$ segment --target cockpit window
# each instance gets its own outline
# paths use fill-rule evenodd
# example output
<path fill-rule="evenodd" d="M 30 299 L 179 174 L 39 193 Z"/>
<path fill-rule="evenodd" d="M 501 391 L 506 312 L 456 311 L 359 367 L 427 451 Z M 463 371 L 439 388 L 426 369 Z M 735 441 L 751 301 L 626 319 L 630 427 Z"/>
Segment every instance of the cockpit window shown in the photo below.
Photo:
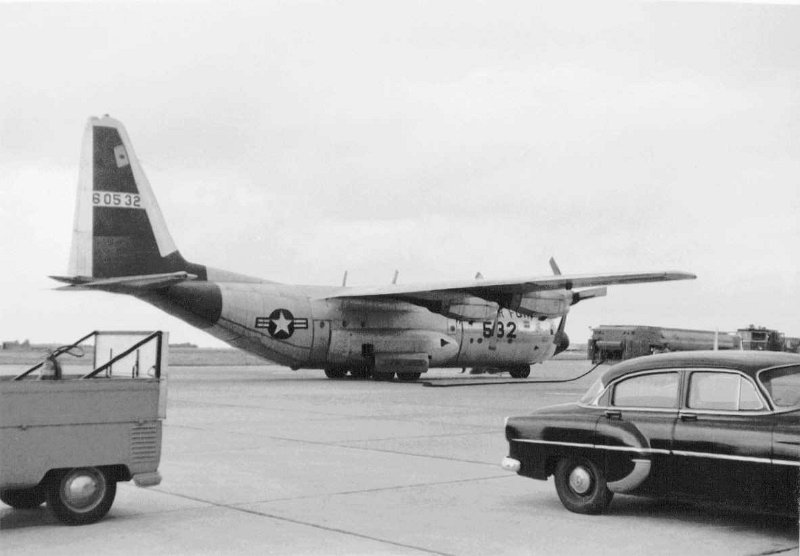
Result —
<path fill-rule="evenodd" d="M 800 365 L 790 366 L 764 370 L 759 373 L 758 378 L 768 393 L 776 407 L 786 408 L 789 407 L 800 407 Z"/>
<path fill-rule="evenodd" d="M 593 404 L 604 389 L 602 378 L 598 378 L 587 391 L 579 400 L 580 403 L 589 404 Z"/>

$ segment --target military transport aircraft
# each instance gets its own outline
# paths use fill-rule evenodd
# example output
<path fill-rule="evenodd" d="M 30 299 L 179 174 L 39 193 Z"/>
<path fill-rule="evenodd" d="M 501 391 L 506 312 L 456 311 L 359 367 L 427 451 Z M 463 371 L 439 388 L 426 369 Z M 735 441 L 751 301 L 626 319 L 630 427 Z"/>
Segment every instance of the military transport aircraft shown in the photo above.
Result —
<path fill-rule="evenodd" d="M 563 328 L 570 307 L 581 300 L 606 295 L 605 285 L 690 279 L 696 276 L 681 272 L 660 272 L 583 275 L 562 275 L 552 260 L 553 276 L 512 280 L 475 279 L 449 282 L 368 287 L 331 287 L 288 285 L 218 270 L 184 260 L 174 244 L 150 186 L 122 123 L 107 116 L 89 119 L 84 136 L 68 276 L 52 276 L 68 290 L 98 290 L 132 295 L 208 332 L 231 345 L 293 369 L 321 367 L 329 378 L 372 376 L 377 379 L 416 380 L 431 367 L 488 367 L 509 371 L 514 378 L 527 378 L 532 364 L 544 361 L 567 347 L 569 342 Z"/>

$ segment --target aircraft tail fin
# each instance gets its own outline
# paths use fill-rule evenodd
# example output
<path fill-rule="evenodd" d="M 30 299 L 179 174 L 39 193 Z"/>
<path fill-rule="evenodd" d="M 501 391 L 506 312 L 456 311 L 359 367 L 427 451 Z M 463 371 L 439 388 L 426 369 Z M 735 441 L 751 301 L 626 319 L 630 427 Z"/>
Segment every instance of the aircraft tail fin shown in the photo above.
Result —
<path fill-rule="evenodd" d="M 187 262 L 179 253 L 168 230 L 154 195 L 122 123 L 107 116 L 100 118 L 93 117 L 88 120 L 84 133 L 71 249 L 68 272 L 74 283 L 118 277 L 136 277 L 183 272 L 205 279 L 205 267 Z"/>

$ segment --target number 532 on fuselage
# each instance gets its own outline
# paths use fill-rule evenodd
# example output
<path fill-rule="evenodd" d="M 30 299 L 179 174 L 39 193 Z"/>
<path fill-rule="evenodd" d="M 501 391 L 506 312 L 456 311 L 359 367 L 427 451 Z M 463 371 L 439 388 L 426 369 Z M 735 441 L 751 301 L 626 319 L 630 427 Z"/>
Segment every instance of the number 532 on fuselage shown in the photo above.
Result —
<path fill-rule="evenodd" d="M 175 246 L 149 184 L 122 123 L 108 117 L 89 119 L 84 136 L 68 276 L 53 277 L 68 284 L 63 289 L 97 290 L 134 295 L 236 347 L 291 368 L 321 368 L 333 379 L 347 374 L 413 380 L 432 367 L 487 367 L 506 370 L 519 379 L 529 375 L 530 365 L 544 361 L 569 345 L 563 323 L 571 306 L 584 299 L 605 295 L 606 285 L 692 279 L 692 273 L 668 272 L 562 275 L 552 259 L 553 276 L 503 280 L 470 280 L 421 284 L 366 287 L 331 287 L 288 285 L 219 270 L 186 261 Z"/>

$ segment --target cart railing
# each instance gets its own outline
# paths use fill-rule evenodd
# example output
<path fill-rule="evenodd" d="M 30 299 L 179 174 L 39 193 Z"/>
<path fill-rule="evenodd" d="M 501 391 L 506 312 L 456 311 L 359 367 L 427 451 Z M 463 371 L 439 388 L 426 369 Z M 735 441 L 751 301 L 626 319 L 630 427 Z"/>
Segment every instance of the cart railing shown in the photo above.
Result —
<path fill-rule="evenodd" d="M 109 360 L 95 368 L 90 372 L 77 378 L 82 379 L 96 378 L 102 372 L 104 377 L 111 377 L 113 366 L 129 356 L 135 353 L 137 359 L 131 369 L 131 378 L 138 378 L 140 369 L 140 349 L 150 343 L 155 341 L 155 361 L 152 368 L 154 372 L 149 377 L 160 379 L 161 373 L 164 332 L 160 331 L 150 332 L 123 332 L 93 331 L 75 342 L 58 348 L 46 356 L 45 359 L 13 378 L 13 380 L 21 380 L 40 368 L 49 360 L 55 360 L 65 353 L 71 353 L 77 349 L 81 349 L 80 344 L 95 339 L 95 358 L 93 368 L 98 359 L 97 347 L 102 336 L 146 336 L 118 354 L 113 356 L 113 349 L 109 354 Z"/>

